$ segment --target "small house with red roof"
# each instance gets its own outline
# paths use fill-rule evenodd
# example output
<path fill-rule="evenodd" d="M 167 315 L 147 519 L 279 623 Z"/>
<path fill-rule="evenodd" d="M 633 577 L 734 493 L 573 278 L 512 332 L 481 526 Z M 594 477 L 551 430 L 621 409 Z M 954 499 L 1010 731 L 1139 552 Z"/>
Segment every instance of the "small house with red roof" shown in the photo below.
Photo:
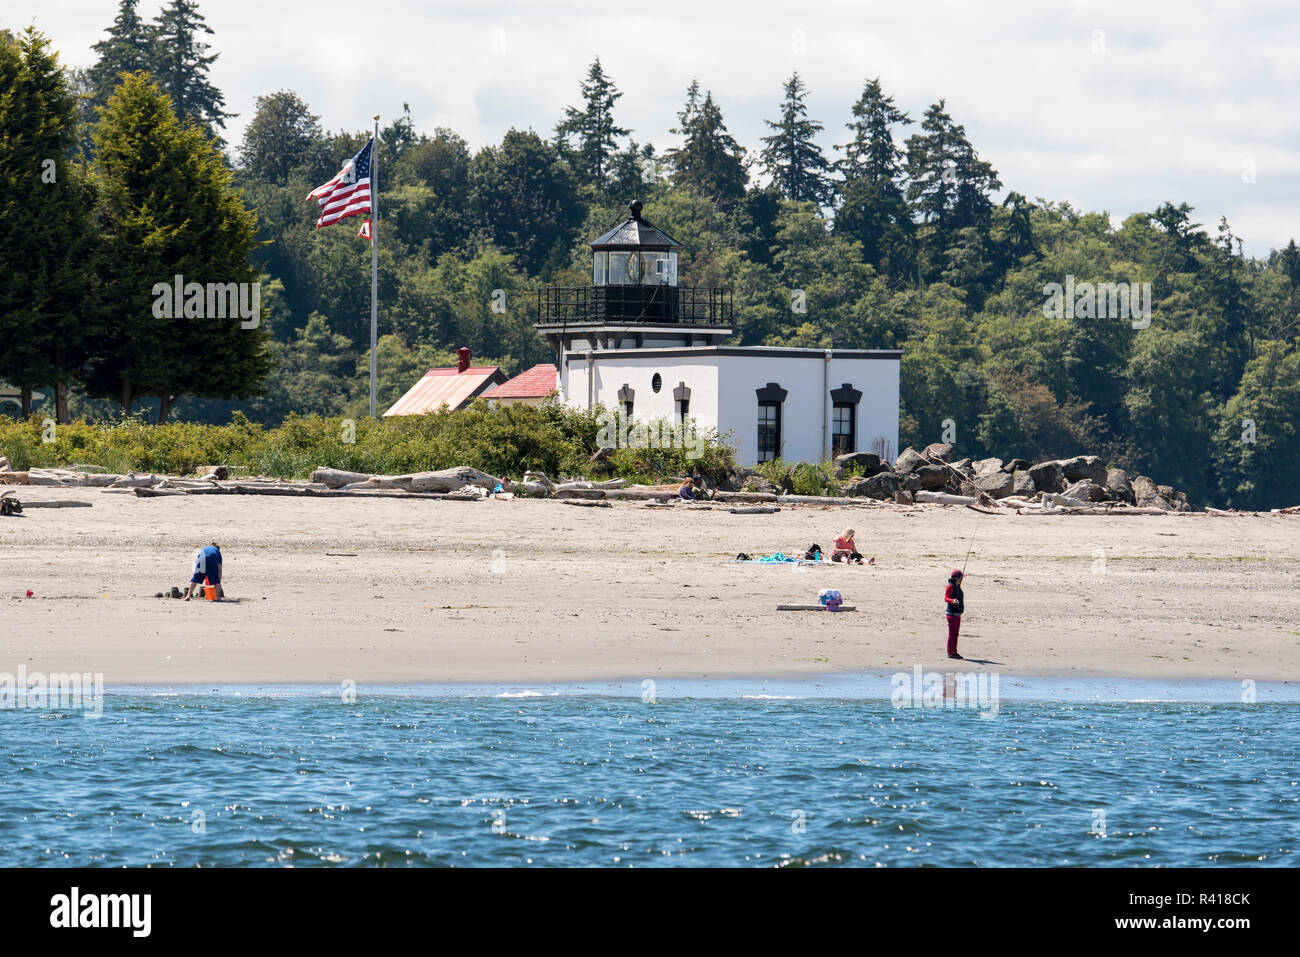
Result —
<path fill-rule="evenodd" d="M 505 405 L 524 404 L 540 406 L 558 392 L 557 369 L 552 361 L 536 365 L 501 384 L 491 388 L 483 395 L 493 404 Z"/>
<path fill-rule="evenodd" d="M 384 417 L 399 415 L 416 415 L 438 411 L 444 407 L 451 410 L 463 409 L 472 399 L 505 382 L 506 377 L 497 366 L 474 366 L 470 365 L 471 353 L 468 348 L 457 349 L 458 365 L 453 368 L 436 368 L 428 370 L 399 400 L 384 413 Z"/>

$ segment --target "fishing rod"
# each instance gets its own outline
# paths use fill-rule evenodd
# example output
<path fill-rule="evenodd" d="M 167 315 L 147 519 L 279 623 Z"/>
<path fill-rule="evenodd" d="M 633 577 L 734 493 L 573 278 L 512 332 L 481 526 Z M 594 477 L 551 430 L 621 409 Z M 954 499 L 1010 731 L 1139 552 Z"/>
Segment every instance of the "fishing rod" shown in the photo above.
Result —
<path fill-rule="evenodd" d="M 977 533 L 973 533 L 968 548 L 965 559 L 963 562 L 962 571 L 962 577 L 965 578 L 965 569 L 970 556 Z"/>

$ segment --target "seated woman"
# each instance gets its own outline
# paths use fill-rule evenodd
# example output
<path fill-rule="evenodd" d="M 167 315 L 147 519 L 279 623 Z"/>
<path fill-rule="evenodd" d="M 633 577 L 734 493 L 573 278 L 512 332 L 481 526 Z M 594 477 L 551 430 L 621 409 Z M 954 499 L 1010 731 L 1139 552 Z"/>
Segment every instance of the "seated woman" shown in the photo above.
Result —
<path fill-rule="evenodd" d="M 857 551 L 854 539 L 855 530 L 849 527 L 835 540 L 831 558 L 831 562 L 837 562 L 842 560 L 847 563 L 863 564 L 863 556 Z M 874 556 L 869 562 L 874 565 Z"/>

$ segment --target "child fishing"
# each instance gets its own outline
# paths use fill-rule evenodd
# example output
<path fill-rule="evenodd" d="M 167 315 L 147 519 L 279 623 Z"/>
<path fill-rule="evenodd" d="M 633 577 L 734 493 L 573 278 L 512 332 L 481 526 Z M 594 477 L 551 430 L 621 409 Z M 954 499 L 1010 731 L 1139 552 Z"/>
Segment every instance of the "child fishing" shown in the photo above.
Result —
<path fill-rule="evenodd" d="M 964 594 L 962 588 L 962 583 L 964 576 L 962 570 L 954 569 L 949 578 L 945 593 L 946 615 L 948 627 L 947 656 L 951 659 L 964 660 L 957 650 L 961 619 L 964 609 Z"/>

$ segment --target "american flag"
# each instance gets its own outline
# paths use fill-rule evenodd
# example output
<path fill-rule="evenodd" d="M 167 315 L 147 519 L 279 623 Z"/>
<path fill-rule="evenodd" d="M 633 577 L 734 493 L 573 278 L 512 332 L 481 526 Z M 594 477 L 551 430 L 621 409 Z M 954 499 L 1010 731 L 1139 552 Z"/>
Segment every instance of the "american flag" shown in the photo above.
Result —
<path fill-rule="evenodd" d="M 373 136 L 362 149 L 329 181 L 311 192 L 307 198 L 316 200 L 322 208 L 322 213 L 316 224 L 316 228 L 331 225 L 344 218 L 371 211 L 370 171 L 374 141 Z"/>

